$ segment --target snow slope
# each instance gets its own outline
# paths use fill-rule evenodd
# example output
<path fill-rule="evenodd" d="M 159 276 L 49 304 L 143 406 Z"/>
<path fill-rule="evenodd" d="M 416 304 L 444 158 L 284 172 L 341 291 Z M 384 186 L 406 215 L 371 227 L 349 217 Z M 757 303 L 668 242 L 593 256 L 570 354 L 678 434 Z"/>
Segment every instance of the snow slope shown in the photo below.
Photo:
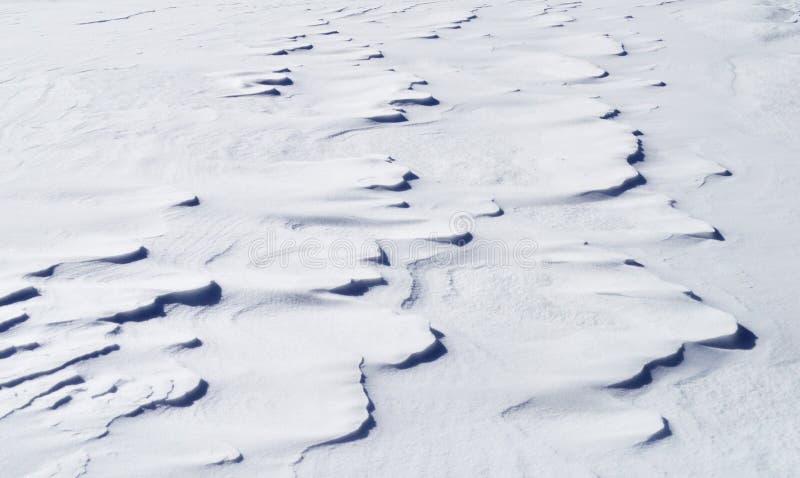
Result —
<path fill-rule="evenodd" d="M 798 120 L 798 4 L 755 2 L 532 1 L 250 2 L 217 3 L 78 0 L 53 2 L 0 2 L 0 159 L 0 366 L 0 468 L 3 476 L 634 476 L 646 475 L 791 476 L 800 461 L 794 394 L 797 390 L 796 255 Z"/>

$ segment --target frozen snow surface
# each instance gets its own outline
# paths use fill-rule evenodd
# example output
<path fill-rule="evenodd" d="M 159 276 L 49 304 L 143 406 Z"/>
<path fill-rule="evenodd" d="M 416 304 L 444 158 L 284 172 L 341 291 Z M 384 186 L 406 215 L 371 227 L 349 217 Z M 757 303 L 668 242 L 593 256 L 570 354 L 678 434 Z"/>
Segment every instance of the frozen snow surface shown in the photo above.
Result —
<path fill-rule="evenodd" d="M 0 476 L 166 476 L 373 477 L 590 476 L 796 476 L 800 464 L 799 349 L 800 211 L 800 4 L 795 0 L 564 1 L 514 0 L 298 1 L 2 0 L 0 15 Z"/>

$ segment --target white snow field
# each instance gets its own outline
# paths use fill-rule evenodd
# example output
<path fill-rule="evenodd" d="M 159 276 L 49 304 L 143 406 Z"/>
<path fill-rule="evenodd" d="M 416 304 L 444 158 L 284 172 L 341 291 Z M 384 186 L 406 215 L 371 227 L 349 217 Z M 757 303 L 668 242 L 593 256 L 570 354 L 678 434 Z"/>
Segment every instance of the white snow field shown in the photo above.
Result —
<path fill-rule="evenodd" d="M 795 0 L 441 0 L 307 1 L 1 0 L 0 13 L 0 477 L 254 477 L 797 476 L 800 465 L 800 326 L 800 253 L 800 4 Z"/>

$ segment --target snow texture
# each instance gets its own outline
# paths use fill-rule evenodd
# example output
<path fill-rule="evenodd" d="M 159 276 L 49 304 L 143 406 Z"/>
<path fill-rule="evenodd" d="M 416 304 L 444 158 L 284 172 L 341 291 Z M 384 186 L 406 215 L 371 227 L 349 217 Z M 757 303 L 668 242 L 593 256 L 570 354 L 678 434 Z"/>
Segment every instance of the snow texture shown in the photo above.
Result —
<path fill-rule="evenodd" d="M 798 104 L 800 5 L 794 0 L 643 1 L 457 0 L 202 2 L 144 0 L 45 2 L 6 0 L 0 6 L 0 360 L 0 475 L 11 477 L 222 476 L 319 477 L 638 476 L 793 476 L 800 465 L 800 434 L 795 402 L 800 383 L 798 257 L 792 250 L 800 239 L 800 111 Z"/>

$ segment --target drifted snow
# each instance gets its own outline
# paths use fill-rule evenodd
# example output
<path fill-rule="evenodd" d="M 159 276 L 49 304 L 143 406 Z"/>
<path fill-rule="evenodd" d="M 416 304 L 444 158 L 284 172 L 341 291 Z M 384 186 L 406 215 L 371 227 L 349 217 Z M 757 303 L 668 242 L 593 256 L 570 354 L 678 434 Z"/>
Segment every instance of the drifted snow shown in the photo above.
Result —
<path fill-rule="evenodd" d="M 364 4 L 269 2 L 214 4 L 82 0 L 68 3 L 5 2 L 0 9 L 0 148 L 0 225 L 0 467 L 4 476 L 493 476 L 790 475 L 800 463 L 794 403 L 797 388 L 796 273 L 797 153 L 797 3 L 690 2 L 404 1 Z"/>

